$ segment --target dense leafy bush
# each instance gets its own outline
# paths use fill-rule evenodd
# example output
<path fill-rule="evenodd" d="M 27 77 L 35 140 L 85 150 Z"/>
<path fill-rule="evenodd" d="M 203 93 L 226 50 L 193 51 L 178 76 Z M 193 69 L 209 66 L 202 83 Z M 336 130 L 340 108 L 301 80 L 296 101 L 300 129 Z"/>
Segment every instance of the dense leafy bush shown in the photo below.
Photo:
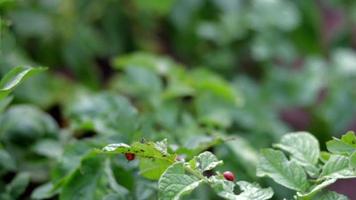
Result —
<path fill-rule="evenodd" d="M 353 190 L 355 182 L 355 135 L 347 130 L 355 130 L 356 72 L 355 3 L 351 1 L 233 0 L 130 0 L 75 0 L 0 0 L 0 128 L 0 200 L 27 199 L 94 200 L 145 199 L 288 199 L 311 200 L 354 199 L 350 194 L 335 187 L 340 185 L 345 189 Z M 341 183 L 340 179 L 352 179 Z"/>

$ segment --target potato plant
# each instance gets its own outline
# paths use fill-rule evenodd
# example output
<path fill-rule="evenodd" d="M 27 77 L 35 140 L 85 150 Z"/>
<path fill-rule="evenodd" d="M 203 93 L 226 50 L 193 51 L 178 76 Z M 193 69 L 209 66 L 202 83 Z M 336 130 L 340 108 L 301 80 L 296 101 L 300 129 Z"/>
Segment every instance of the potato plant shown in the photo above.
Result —
<path fill-rule="evenodd" d="M 280 150 L 270 149 L 263 149 L 260 154 L 257 169 L 257 174 L 259 177 L 268 176 L 278 183 L 286 187 L 296 191 L 295 199 L 304 200 L 313 199 L 317 200 L 336 199 L 349 199 L 345 196 L 328 190 L 325 188 L 339 179 L 356 178 L 355 164 L 356 154 L 356 136 L 354 132 L 348 132 L 339 139 L 335 138 L 327 143 L 328 152 L 320 152 L 319 144 L 315 137 L 306 132 L 297 132 L 284 135 L 280 142 L 273 146 Z M 159 199 L 180 199 L 181 196 L 190 192 L 200 185 L 205 183 L 209 185 L 219 196 L 225 199 L 236 200 L 262 200 L 269 199 L 273 196 L 273 192 L 271 188 L 262 189 L 257 183 L 249 183 L 241 180 L 234 183 L 234 175 L 230 172 L 226 172 L 222 173 L 214 170 L 224 162 L 219 160 L 215 155 L 208 151 L 201 153 L 190 160 L 186 161 L 177 160 L 177 155 L 168 151 L 167 140 L 156 142 L 156 143 L 143 141 L 135 143 L 130 146 L 122 143 L 118 144 L 110 144 L 102 149 L 101 153 L 120 154 L 125 154 L 130 153 L 136 155 L 140 163 L 139 167 L 141 176 L 158 181 Z M 236 186 L 240 186 L 241 194 L 234 193 Z"/>
<path fill-rule="evenodd" d="M 355 156 L 354 135 L 351 131 L 343 135 L 347 130 L 356 130 L 356 33 L 356 1 L 348 0 L 299 1 L 287 0 L 46 0 L 0 0 L 0 200 L 149 200 L 166 199 L 199 200 L 240 199 L 302 200 L 355 199 Z"/>
<path fill-rule="evenodd" d="M 3 147 L 0 152 L 1 160 L 1 175 L 5 175 L 12 171 L 19 171 L 2 190 L 1 199 L 20 199 L 33 181 L 42 183 L 50 178 L 48 182 L 36 187 L 31 194 L 31 199 L 48 199 L 57 197 L 62 200 L 79 199 L 160 199 L 164 200 L 175 199 L 188 199 L 201 196 L 200 192 L 206 193 L 217 198 L 236 200 L 265 200 L 280 197 L 279 191 L 273 191 L 271 183 L 256 177 L 267 177 L 286 188 L 295 191 L 294 195 L 285 197 L 285 199 L 308 200 L 342 200 L 350 198 L 328 190 L 328 186 L 340 179 L 356 178 L 356 137 L 353 131 L 348 132 L 339 139 L 334 138 L 326 143 L 327 151 L 321 151 L 319 141 L 309 132 L 295 132 L 286 134 L 271 148 L 261 149 L 259 153 L 251 148 L 244 138 L 228 134 L 224 129 L 232 118 L 227 109 L 216 118 L 210 113 L 196 113 L 200 123 L 217 126 L 186 129 L 190 131 L 208 131 L 208 135 L 203 138 L 193 137 L 194 144 L 179 144 L 179 139 L 172 137 L 155 142 L 145 139 L 143 122 L 150 123 L 147 119 L 152 117 L 154 113 L 139 112 L 125 97 L 106 92 L 93 95 L 84 94 L 68 105 L 66 113 L 71 120 L 71 129 L 60 129 L 52 117 L 31 105 L 15 105 L 5 109 L 12 100 L 11 91 L 28 77 L 45 68 L 16 67 L 1 80 L 1 100 L 0 134 Z M 156 107 L 157 100 L 149 97 L 153 94 L 163 94 L 161 101 L 181 95 L 209 94 L 211 98 L 228 102 L 226 109 L 231 105 L 235 106 L 237 94 L 216 76 L 205 71 L 194 71 L 190 73 L 182 73 L 180 78 L 187 81 L 179 84 L 169 72 L 176 74 L 179 68 L 168 60 L 164 60 L 167 68 L 148 68 L 158 66 L 155 62 L 151 66 L 147 63 L 158 61 L 149 56 L 135 55 L 117 63 L 118 66 L 138 65 L 145 60 L 145 68 L 127 68 L 127 77 L 120 79 L 120 89 L 115 82 L 114 89 L 129 92 L 138 99 L 137 106 L 148 106 L 151 112 L 160 112 L 160 107 Z M 130 79 L 130 70 L 143 70 L 143 75 L 153 82 L 157 81 L 157 88 L 147 87 L 139 80 Z M 231 169 L 224 166 L 224 162 L 228 163 L 235 157 L 246 164 Z M 166 77 L 168 86 L 164 88 L 160 86 L 158 77 L 153 73 L 156 69 Z M 221 146 L 228 146 L 230 154 L 221 159 L 215 154 L 225 155 L 218 151 Z M 161 137 L 176 126 L 168 121 L 163 129 Z M 90 129 L 100 135 L 91 136 L 87 139 L 74 139 L 87 136 Z M 138 140 L 130 144 L 120 143 L 106 144 L 111 141 L 133 141 Z M 217 93 L 216 86 L 226 86 L 224 93 Z M 80 130 L 77 136 L 70 136 L 68 131 Z M 196 75 L 203 75 L 211 80 L 207 83 Z M 169 118 L 157 118 L 159 123 Z M 202 104 L 205 100 L 193 99 L 197 101 Z M 210 85 L 211 81 L 215 81 L 215 86 Z M 213 104 L 207 104 L 214 110 Z M 245 181 L 245 177 L 253 182 Z"/>

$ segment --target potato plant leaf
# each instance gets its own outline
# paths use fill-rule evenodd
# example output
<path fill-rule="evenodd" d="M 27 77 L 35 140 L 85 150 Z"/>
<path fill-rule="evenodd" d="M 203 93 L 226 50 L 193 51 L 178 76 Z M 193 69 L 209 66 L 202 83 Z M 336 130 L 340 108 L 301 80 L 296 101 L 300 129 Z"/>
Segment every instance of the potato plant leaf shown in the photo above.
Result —
<path fill-rule="evenodd" d="M 158 184 L 159 190 L 159 199 L 162 200 L 178 200 L 181 196 L 190 192 L 200 185 L 203 181 L 203 180 L 191 174 L 189 174 L 185 171 L 184 167 L 184 163 L 180 162 L 179 162 L 175 164 L 174 164 L 167 169 L 164 173 L 160 179 Z"/>
<path fill-rule="evenodd" d="M 348 157 L 339 155 L 332 155 L 328 161 L 325 164 L 322 169 L 320 176 L 321 179 L 326 178 L 351 178 L 356 177 L 356 173 L 352 170 L 349 167 L 349 161 Z"/>
<path fill-rule="evenodd" d="M 110 144 L 103 148 L 101 152 L 106 153 L 122 154 L 127 153 L 132 153 L 136 155 L 140 162 L 139 166 L 140 168 L 140 174 L 146 178 L 154 180 L 158 180 L 159 178 L 166 169 L 175 162 L 176 155 L 167 153 L 167 144 L 166 140 L 156 142 L 156 143 L 147 141 L 143 142 L 134 142 L 131 146 L 123 143 L 115 144 Z"/>
<path fill-rule="evenodd" d="M 202 172 L 213 169 L 219 165 L 220 165 L 224 162 L 218 160 L 216 156 L 210 152 L 206 151 L 197 156 L 197 160 L 200 165 L 198 166 L 201 171 Z"/>
<path fill-rule="evenodd" d="M 315 137 L 309 133 L 305 132 L 298 132 L 289 134 L 283 136 L 280 143 L 275 145 L 274 146 L 283 150 L 291 154 L 291 159 L 295 161 L 300 165 L 304 167 L 310 175 L 316 176 L 318 172 L 316 165 L 319 159 L 320 154 L 320 150 L 319 143 Z"/>
<path fill-rule="evenodd" d="M 14 68 L 4 76 L 0 82 L 0 100 L 4 98 L 19 84 L 26 78 L 34 74 L 35 73 L 45 70 L 47 68 L 39 67 L 34 68 L 32 67 L 23 66 L 19 66 Z"/>
<path fill-rule="evenodd" d="M 6 189 L 9 195 L 14 199 L 18 199 L 23 192 L 25 192 L 25 191 L 27 187 L 30 182 L 30 176 L 29 174 L 24 172 L 25 173 L 21 173 L 17 174 L 15 178 L 11 181 L 9 185 L 7 185 Z"/>
<path fill-rule="evenodd" d="M 350 157 L 349 159 L 350 163 L 350 167 L 354 169 L 355 171 L 356 169 L 356 150 Z"/>
<path fill-rule="evenodd" d="M 350 154 L 356 151 L 356 136 L 354 132 L 352 131 L 350 131 L 341 137 L 341 139 L 335 138 L 327 143 L 327 148 L 330 152 L 340 154 Z"/>
<path fill-rule="evenodd" d="M 95 153 L 88 153 L 81 161 L 81 165 L 66 179 L 60 195 L 60 200 L 95 200 L 95 189 L 97 186 L 101 175 L 103 171 L 103 158 Z"/>
<path fill-rule="evenodd" d="M 214 189 L 217 193 L 217 194 L 225 199 L 232 200 L 266 200 L 272 198 L 273 194 L 273 192 L 271 188 L 264 188 L 266 189 L 261 188 L 258 184 L 254 183 L 249 183 L 245 181 L 238 181 L 236 184 L 240 187 L 241 193 L 237 195 L 234 192 L 235 183 L 226 180 L 218 179 L 214 177 L 212 179 L 212 184 Z"/>
<path fill-rule="evenodd" d="M 273 196 L 273 192 L 270 188 L 266 189 L 262 189 L 258 184 L 253 184 L 246 182 L 238 182 L 237 184 L 243 192 L 239 194 L 234 194 L 235 182 L 226 180 L 218 171 L 216 174 L 209 177 L 204 176 L 204 170 L 212 170 L 222 163 L 210 152 L 204 152 L 187 162 L 178 162 L 169 167 L 160 178 L 159 183 L 159 200 L 178 199 L 183 195 L 189 193 L 202 183 L 206 184 L 213 188 L 217 195 L 225 199 L 234 200 L 265 200 L 269 199 Z"/>
<path fill-rule="evenodd" d="M 326 192 L 313 198 L 313 200 L 347 200 L 349 199 L 345 196 L 341 194 L 339 194 L 335 192 L 327 191 L 329 192 Z"/>
<path fill-rule="evenodd" d="M 291 189 L 298 191 L 305 191 L 309 188 L 309 183 L 306 175 L 302 167 L 298 165 L 295 161 L 291 160 L 291 161 L 287 159 L 283 152 L 277 150 L 269 149 L 263 149 L 260 156 L 259 163 L 257 170 L 257 176 L 264 177 L 262 176 L 267 176 L 271 178 L 278 183 L 283 185 Z"/>

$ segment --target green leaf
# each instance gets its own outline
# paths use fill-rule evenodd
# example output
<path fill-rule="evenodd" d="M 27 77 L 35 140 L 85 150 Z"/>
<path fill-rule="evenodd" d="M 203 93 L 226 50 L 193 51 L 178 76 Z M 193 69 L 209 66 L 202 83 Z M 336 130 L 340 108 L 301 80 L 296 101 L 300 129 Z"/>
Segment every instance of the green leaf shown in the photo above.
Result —
<path fill-rule="evenodd" d="M 132 105 L 127 98 L 113 93 L 107 92 L 102 92 L 94 95 L 84 94 L 78 95 L 71 104 L 67 106 L 66 113 L 71 121 L 72 125 L 75 129 L 93 130 L 103 134 L 119 135 L 123 137 L 130 137 L 137 128 L 138 122 L 137 110 Z"/>
<path fill-rule="evenodd" d="M 13 146 L 17 146 L 25 151 L 29 151 L 23 148 L 31 146 L 42 139 L 47 138 L 53 138 L 51 139 L 57 138 L 58 126 L 55 120 L 48 114 L 36 107 L 28 105 L 17 105 L 9 108 L 0 118 L 0 136 L 1 140 L 7 144 Z"/>
<path fill-rule="evenodd" d="M 7 97 L 3 99 L 0 99 L 0 114 L 2 113 L 11 102 L 13 99 L 13 97 Z"/>
<path fill-rule="evenodd" d="M 115 90 L 118 90 L 122 93 L 142 99 L 151 103 L 160 99 L 158 97 L 162 91 L 163 84 L 158 74 L 153 71 L 145 68 L 133 66 L 125 69 L 125 74 L 113 82 L 113 86 Z"/>
<path fill-rule="evenodd" d="M 33 151 L 37 153 L 38 155 L 42 155 L 47 157 L 50 158 L 58 158 L 62 155 L 63 151 L 61 144 L 57 141 L 52 139 L 43 139 L 39 141 L 33 146 Z"/>
<path fill-rule="evenodd" d="M 352 168 L 356 169 L 356 152 L 355 152 L 350 156 L 349 160 L 350 164 L 349 166 Z"/>
<path fill-rule="evenodd" d="M 349 131 L 341 137 L 341 141 L 342 141 L 348 144 L 353 145 L 356 147 L 356 136 L 354 131 Z"/>
<path fill-rule="evenodd" d="M 121 185 L 117 182 L 114 170 L 122 170 L 117 168 L 113 169 L 114 165 L 113 166 L 110 159 L 106 159 L 105 164 L 105 173 L 107 177 L 108 181 L 108 185 L 109 184 L 111 189 L 117 193 L 122 197 L 126 196 L 129 192 L 129 190 L 123 186 Z M 124 171 L 123 173 L 125 173 Z"/>
<path fill-rule="evenodd" d="M 0 82 L 0 100 L 4 98 L 19 84 L 26 78 L 34 74 L 35 73 L 45 70 L 47 68 L 39 67 L 35 68 L 22 66 L 19 66 L 14 68 L 4 76 Z"/>
<path fill-rule="evenodd" d="M 332 154 L 328 152 L 324 151 L 321 151 L 320 154 L 320 160 L 324 163 L 326 163 L 329 159 Z"/>
<path fill-rule="evenodd" d="M 320 175 L 320 179 L 329 178 L 351 178 L 356 176 L 356 175 L 349 167 L 349 161 L 348 157 L 339 155 L 331 155 L 330 159 L 326 162 L 322 169 L 322 171 Z"/>
<path fill-rule="evenodd" d="M 162 174 L 169 166 L 175 162 L 176 155 L 167 153 L 167 141 L 163 140 L 155 143 L 146 141 L 141 143 L 142 142 L 135 142 L 130 146 L 126 144 L 122 143 L 116 144 L 110 144 L 103 148 L 102 152 L 107 153 L 134 153 L 140 161 L 139 168 L 140 166 L 140 174 L 146 178 L 154 180 L 158 180 Z"/>
<path fill-rule="evenodd" d="M 256 168 L 258 161 L 258 151 L 254 148 L 252 146 L 246 139 L 238 136 L 233 136 L 235 137 L 231 140 L 230 140 L 225 143 L 226 145 L 231 151 L 236 159 L 243 165 L 250 175 L 254 177 L 256 174 Z"/>
<path fill-rule="evenodd" d="M 14 171 L 16 169 L 16 165 L 15 161 L 11 155 L 6 150 L 2 149 L 0 149 L 0 175 L 1 175 L 9 171 Z"/>
<path fill-rule="evenodd" d="M 237 184 L 243 192 L 238 195 L 245 198 L 245 199 L 256 200 L 264 200 L 272 198 L 273 194 L 273 192 L 271 188 L 267 188 L 263 189 L 256 183 L 249 183 L 245 181 L 238 181 Z"/>
<path fill-rule="evenodd" d="M 311 184 L 307 181 L 307 177 L 302 167 L 298 165 L 295 161 L 289 161 L 284 154 L 280 151 L 275 150 L 271 149 L 262 149 L 257 170 L 257 176 L 264 177 L 262 176 L 267 176 L 271 178 L 278 183 L 286 187 L 294 190 L 303 192 L 307 190 Z"/>
<path fill-rule="evenodd" d="M 196 159 L 199 164 L 198 166 L 201 172 L 214 169 L 217 166 L 223 164 L 223 161 L 219 161 L 215 155 L 210 152 L 206 151 L 198 155 Z"/>
<path fill-rule="evenodd" d="M 164 172 L 172 163 L 169 161 L 161 159 L 160 159 L 141 158 L 140 159 L 139 167 L 140 169 L 140 175 L 146 178 L 153 180 L 158 180 L 160 177 Z"/>
<path fill-rule="evenodd" d="M 176 65 L 170 58 L 166 57 L 159 56 L 152 54 L 140 52 L 136 52 L 128 55 L 118 57 L 113 60 L 114 67 L 118 69 L 124 69 L 132 67 L 140 67 L 149 69 L 158 73 L 161 74 L 167 73 L 173 65 Z"/>
<path fill-rule="evenodd" d="M 180 146 L 175 152 L 178 154 L 183 154 L 187 155 L 188 158 L 192 158 L 193 157 L 201 152 L 205 151 L 210 148 L 214 146 L 216 146 L 224 142 L 224 139 L 221 137 L 215 137 L 203 135 L 193 135 L 195 136 L 191 136 L 184 144 L 184 146 Z"/>
<path fill-rule="evenodd" d="M 216 193 L 216 194 L 225 199 L 229 199 L 234 200 L 238 199 L 236 194 L 234 193 L 234 189 L 235 185 L 233 182 L 222 179 L 218 179 L 218 178 L 214 176 L 208 179 L 211 181 L 211 185 L 212 187 Z"/>
<path fill-rule="evenodd" d="M 349 131 L 339 139 L 337 138 L 333 138 L 333 140 L 327 142 L 327 148 L 330 152 L 340 154 L 350 154 L 356 151 L 356 136 L 354 132 L 353 131 Z"/>
<path fill-rule="evenodd" d="M 298 191 L 297 195 L 300 197 L 304 198 L 308 198 L 313 196 L 319 192 L 323 189 L 336 182 L 338 180 L 335 178 L 330 178 L 332 179 L 327 179 L 320 183 L 314 186 L 313 187 L 310 191 L 307 192 L 309 193 L 299 193 Z"/>
<path fill-rule="evenodd" d="M 320 154 L 320 149 L 318 140 L 314 136 L 309 133 L 305 132 L 297 132 L 289 134 L 283 136 L 280 143 L 275 145 L 274 146 L 283 150 L 291 154 L 291 159 L 296 161 L 299 165 L 304 166 L 308 173 L 314 176 L 318 173 L 318 169 L 315 165 L 317 164 Z"/>
<path fill-rule="evenodd" d="M 210 179 L 212 183 L 212 186 L 217 194 L 222 197 L 229 200 L 266 200 L 272 198 L 273 194 L 273 192 L 271 188 L 266 188 L 264 189 L 260 187 L 257 183 L 250 183 L 243 181 L 241 181 L 237 182 L 242 192 L 238 195 L 235 194 L 234 191 L 235 184 L 233 182 L 222 179 L 219 179 L 215 177 L 210 178 Z"/>
<path fill-rule="evenodd" d="M 169 14 L 169 12 L 174 5 L 176 1 L 177 0 L 168 0 L 161 2 L 163 1 L 157 0 L 146 1 L 144 0 L 134 0 L 135 5 L 139 8 L 146 11 L 159 15 L 163 16 L 167 14 Z"/>
<path fill-rule="evenodd" d="M 101 156 L 91 152 L 82 159 L 80 167 L 75 170 L 67 179 L 64 184 L 64 185 L 60 194 L 60 200 L 92 200 L 96 199 L 95 196 L 96 188 L 103 169 L 102 164 L 103 160 Z"/>
<path fill-rule="evenodd" d="M 125 200 L 125 197 L 123 197 L 119 194 L 114 193 L 110 194 L 109 194 L 102 199 L 104 200 Z"/>
<path fill-rule="evenodd" d="M 27 187 L 30 182 L 30 175 L 27 173 L 18 173 L 14 179 L 13 179 L 9 185 L 7 185 L 6 189 L 10 195 L 13 199 L 17 199 L 24 191 L 25 193 L 25 191 Z"/>
<path fill-rule="evenodd" d="M 184 164 L 182 162 L 178 162 L 169 167 L 164 173 L 161 177 L 158 184 L 159 192 L 159 200 L 177 200 L 183 195 L 189 193 L 197 187 L 204 181 L 190 174 L 187 174 L 184 168 Z"/>
<path fill-rule="evenodd" d="M 123 143 L 111 144 L 108 145 L 103 148 L 101 152 L 104 153 L 116 154 L 119 153 L 133 153 L 140 158 L 140 157 L 147 158 L 152 158 L 157 159 L 166 160 L 172 163 L 176 161 L 175 160 L 176 155 L 168 153 L 166 148 L 162 148 L 162 142 L 156 142 L 156 143 L 148 141 L 145 141 L 141 142 L 136 142 L 131 145 L 132 146 Z"/>
<path fill-rule="evenodd" d="M 348 197 L 345 196 L 341 194 L 335 193 L 337 192 L 328 191 L 324 193 L 313 198 L 313 200 L 349 200 Z"/>
<path fill-rule="evenodd" d="M 38 187 L 33 191 L 31 195 L 31 199 L 48 199 L 54 196 L 58 191 L 57 191 L 54 189 L 54 185 L 51 183 L 47 183 Z"/>

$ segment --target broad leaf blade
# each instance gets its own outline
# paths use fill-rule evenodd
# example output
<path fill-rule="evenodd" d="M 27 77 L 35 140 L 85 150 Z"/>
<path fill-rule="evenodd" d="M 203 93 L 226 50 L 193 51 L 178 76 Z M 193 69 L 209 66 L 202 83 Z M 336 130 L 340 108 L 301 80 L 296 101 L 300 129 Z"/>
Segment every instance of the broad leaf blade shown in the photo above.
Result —
<path fill-rule="evenodd" d="M 175 155 L 170 154 L 162 147 L 162 143 L 160 142 L 155 143 L 153 142 L 145 141 L 143 142 L 136 142 L 131 145 L 132 146 L 122 143 L 110 144 L 104 147 L 101 152 L 104 153 L 111 153 L 115 154 L 120 153 L 133 153 L 137 156 L 148 158 L 152 158 L 161 159 L 167 160 L 173 162 L 175 161 Z"/>
<path fill-rule="evenodd" d="M 271 188 L 261 188 L 258 184 L 254 183 L 250 183 L 243 181 L 241 181 L 237 182 L 242 192 L 238 195 L 237 196 L 234 192 L 235 183 L 223 179 L 219 179 L 215 177 L 213 177 L 209 179 L 212 183 L 212 186 L 216 193 L 221 197 L 225 199 L 232 200 L 266 200 L 272 198 L 273 194 L 273 192 Z"/>
<path fill-rule="evenodd" d="M 282 137 L 281 143 L 274 145 L 274 146 L 283 150 L 291 154 L 291 159 L 295 160 L 297 163 L 305 168 L 309 174 L 314 175 L 318 174 L 318 169 L 315 165 L 317 164 L 320 154 L 320 149 L 318 140 L 314 136 L 309 133 L 305 132 L 295 132 L 297 133 L 288 134 Z"/>
<path fill-rule="evenodd" d="M 216 156 L 210 152 L 207 151 L 202 153 L 197 156 L 197 160 L 199 164 L 199 168 L 201 172 L 202 172 L 214 169 L 217 166 L 222 164 L 223 162 L 218 160 Z"/>
<path fill-rule="evenodd" d="M 140 171 L 140 175 L 148 179 L 154 180 L 158 180 L 160 177 L 164 172 L 172 163 L 166 160 L 160 159 L 141 158 L 140 161 L 139 165 Z"/>
<path fill-rule="evenodd" d="M 25 192 L 25 191 L 27 187 L 30 182 L 30 175 L 27 173 L 20 173 L 16 175 L 16 176 L 6 188 L 8 192 L 13 199 L 18 199 L 23 192 Z"/>
<path fill-rule="evenodd" d="M 307 177 L 302 167 L 298 165 L 293 161 L 289 161 L 284 154 L 280 151 L 275 150 L 271 149 L 263 149 L 260 156 L 259 163 L 257 170 L 257 176 L 264 177 L 262 176 L 267 176 L 271 178 L 278 183 L 284 186 L 297 191 L 306 191 L 309 187 L 309 182 L 307 181 Z"/>
<path fill-rule="evenodd" d="M 140 174 L 146 178 L 153 180 L 158 180 L 162 174 L 169 166 L 175 162 L 176 155 L 167 153 L 167 141 L 163 140 L 155 143 L 153 142 L 135 142 L 130 146 L 126 144 L 122 143 L 114 144 L 110 144 L 103 148 L 102 152 L 107 153 L 134 153 L 140 161 Z"/>
<path fill-rule="evenodd" d="M 184 167 L 183 163 L 179 162 L 174 164 L 167 169 L 161 177 L 158 184 L 159 190 L 159 200 L 178 200 L 181 196 L 190 192 L 200 185 L 199 184 L 203 182 L 204 181 L 192 175 L 186 173 Z"/>
<path fill-rule="evenodd" d="M 349 161 L 348 157 L 339 155 L 331 155 L 330 159 L 326 162 L 322 169 L 322 171 L 320 175 L 320 179 L 331 178 L 351 178 L 356 176 L 356 173 L 352 171 L 349 167 Z"/>
<path fill-rule="evenodd" d="M 96 189 L 98 182 L 103 170 L 102 164 L 103 160 L 101 156 L 94 153 L 90 153 L 82 159 L 80 167 L 75 170 L 67 179 L 62 189 L 59 200 L 95 200 L 95 195 Z"/>
<path fill-rule="evenodd" d="M 327 148 L 330 152 L 340 154 L 350 154 L 356 151 L 356 136 L 354 132 L 353 131 L 349 131 L 339 139 L 337 138 L 333 138 L 333 140 L 327 142 Z"/>
<path fill-rule="evenodd" d="M 349 162 L 350 168 L 354 168 L 356 171 L 356 152 L 355 152 L 350 156 L 349 160 L 350 164 Z"/>
<path fill-rule="evenodd" d="M 339 194 L 335 192 L 328 191 L 313 198 L 313 200 L 349 200 L 349 198 L 341 194 Z"/>
<path fill-rule="evenodd" d="M 237 184 L 243 192 L 238 196 L 240 196 L 250 200 L 266 200 L 272 198 L 273 194 L 273 192 L 271 188 L 261 188 L 258 184 L 254 183 L 250 183 L 243 181 L 238 181 Z"/>
<path fill-rule="evenodd" d="M 332 179 L 328 179 L 322 182 L 317 185 L 313 186 L 313 188 L 309 191 L 307 192 L 309 193 L 297 193 L 297 195 L 303 198 L 305 197 L 306 198 L 310 197 L 316 194 L 322 190 L 323 189 L 336 182 L 338 180 L 335 178 L 330 178 Z"/>
<path fill-rule="evenodd" d="M 4 98 L 22 81 L 29 76 L 37 72 L 39 72 L 45 70 L 46 68 L 39 67 L 35 68 L 22 66 L 19 66 L 14 68 L 4 76 L 0 82 L 0 100 Z"/>
<path fill-rule="evenodd" d="M 51 183 L 47 183 L 38 187 L 33 191 L 31 195 L 31 199 L 48 199 L 54 196 L 58 191 L 54 189 L 54 185 Z"/>

